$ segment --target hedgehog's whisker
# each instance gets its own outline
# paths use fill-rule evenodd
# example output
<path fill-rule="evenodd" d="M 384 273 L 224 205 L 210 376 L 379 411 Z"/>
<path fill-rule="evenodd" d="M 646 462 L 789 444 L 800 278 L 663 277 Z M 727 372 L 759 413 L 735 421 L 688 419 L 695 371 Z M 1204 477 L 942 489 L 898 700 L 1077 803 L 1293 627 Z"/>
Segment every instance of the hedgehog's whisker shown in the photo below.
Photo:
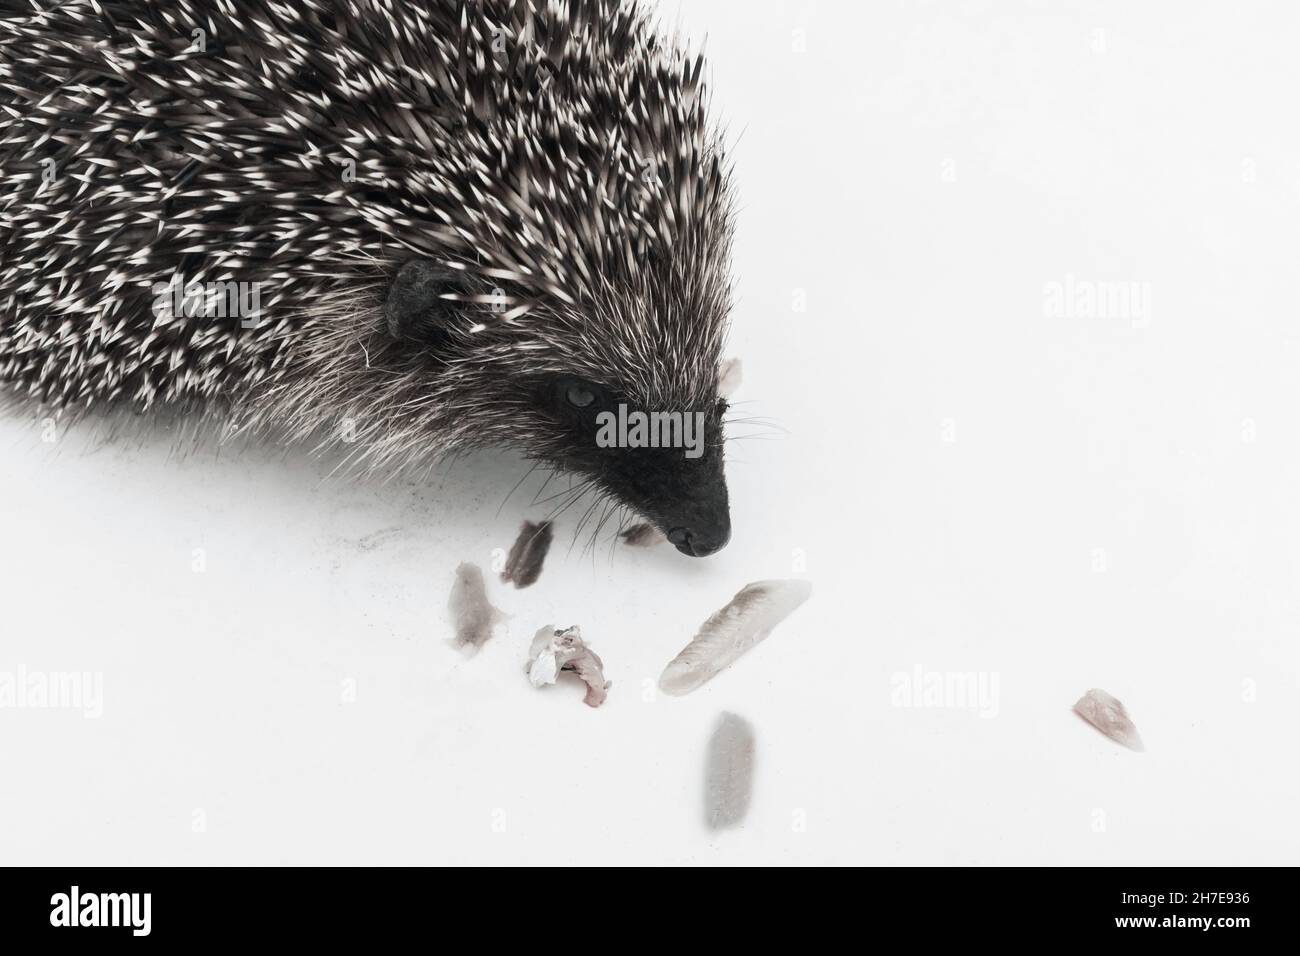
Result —
<path fill-rule="evenodd" d="M 574 486 L 571 485 L 567 488 L 540 500 L 535 500 L 533 504 L 545 504 L 549 502 L 565 496 L 574 491 Z M 576 487 L 580 489 L 585 489 L 591 485 L 592 481 L 585 481 Z"/>
<path fill-rule="evenodd" d="M 544 520 L 553 522 L 557 519 L 584 495 L 593 482 L 589 481 L 578 485 L 576 489 L 569 489 L 569 498 L 550 513 Z"/>
<path fill-rule="evenodd" d="M 538 499 L 541 494 L 545 492 L 551 481 L 555 478 L 557 471 L 552 467 L 548 472 L 547 476 L 542 485 L 535 494 L 532 503 L 534 505 L 539 504 Z"/>
<path fill-rule="evenodd" d="M 506 495 L 496 513 L 496 517 L 499 518 L 506 504 L 514 493 L 518 490 L 537 468 L 541 466 L 542 462 L 534 462 L 532 465 Z"/>
<path fill-rule="evenodd" d="M 593 569 L 595 565 L 596 547 L 600 533 L 611 515 L 615 510 L 618 502 L 610 500 L 606 504 L 601 516 L 592 534 L 589 546 L 591 548 L 593 560 Z"/>
<path fill-rule="evenodd" d="M 597 498 L 588 507 L 584 513 L 582 518 L 578 523 L 575 529 L 570 547 L 570 554 L 574 546 L 576 546 L 578 538 L 594 511 L 601 503 L 601 498 Z"/>

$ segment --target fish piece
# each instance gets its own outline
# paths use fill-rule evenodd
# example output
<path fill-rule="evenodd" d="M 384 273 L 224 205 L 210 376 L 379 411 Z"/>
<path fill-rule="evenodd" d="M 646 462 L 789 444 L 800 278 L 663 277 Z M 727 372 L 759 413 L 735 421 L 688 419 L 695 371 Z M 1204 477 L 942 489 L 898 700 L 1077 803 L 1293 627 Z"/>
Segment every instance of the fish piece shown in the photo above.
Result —
<path fill-rule="evenodd" d="M 513 583 L 518 590 L 534 584 L 541 573 L 543 564 L 552 542 L 552 525 L 550 521 L 544 521 L 538 524 L 525 521 L 517 538 L 509 552 L 505 566 L 500 576 L 503 583 Z"/>
<path fill-rule="evenodd" d="M 707 828 L 717 830 L 737 826 L 743 821 L 751 801 L 755 748 L 755 734 L 749 722 L 733 713 L 723 711 L 709 741 L 706 768 L 705 791 L 705 816 Z"/>
<path fill-rule="evenodd" d="M 1073 706 L 1074 712 L 1109 738 L 1134 751 L 1141 752 L 1145 749 L 1137 730 L 1120 701 L 1103 690 L 1092 688 Z"/>
<path fill-rule="evenodd" d="M 530 682 L 536 687 L 556 683 L 561 671 L 574 672 L 588 686 L 583 702 L 594 709 L 605 701 L 611 682 L 604 679 L 602 659 L 583 641 L 578 625 L 560 630 L 549 625 L 538 630 L 530 646 L 527 670 Z"/>
<path fill-rule="evenodd" d="M 556 658 L 556 652 L 552 645 L 556 629 L 551 625 L 547 625 L 537 631 L 530 645 L 525 669 L 533 686 L 538 687 L 555 683 L 558 677 L 560 665 Z"/>
<path fill-rule="evenodd" d="M 668 539 L 659 529 L 652 524 L 645 522 L 632 525 L 622 532 L 620 536 L 625 544 L 634 547 L 653 547 L 665 543 Z"/>
<path fill-rule="evenodd" d="M 475 653 L 492 636 L 494 628 L 505 619 L 506 615 L 494 607 L 487 599 L 483 573 L 477 565 L 463 561 L 457 568 L 448 606 L 455 632 L 453 644 L 460 649 Z"/>
<path fill-rule="evenodd" d="M 741 359 L 733 357 L 724 361 L 720 366 L 718 378 L 718 395 L 722 398 L 728 398 L 737 391 L 742 382 L 743 370 Z"/>
<path fill-rule="evenodd" d="M 805 580 L 788 579 L 760 581 L 746 585 L 729 604 L 709 617 L 689 644 L 666 666 L 659 680 L 659 688 L 668 695 L 680 696 L 695 690 L 768 636 L 773 628 L 811 596 L 811 583 Z"/>

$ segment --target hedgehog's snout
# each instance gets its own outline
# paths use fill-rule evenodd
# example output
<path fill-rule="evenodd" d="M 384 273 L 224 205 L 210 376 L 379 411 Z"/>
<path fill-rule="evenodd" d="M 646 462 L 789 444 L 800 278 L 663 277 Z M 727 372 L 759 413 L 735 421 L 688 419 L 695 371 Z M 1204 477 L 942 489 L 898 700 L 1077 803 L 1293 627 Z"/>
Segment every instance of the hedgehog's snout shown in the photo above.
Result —
<path fill-rule="evenodd" d="M 729 514 L 723 510 L 720 521 L 716 520 L 710 523 L 681 526 L 670 529 L 667 535 L 669 541 L 681 552 L 690 556 L 699 557 L 708 556 L 722 549 L 729 542 L 731 532 Z"/>
<path fill-rule="evenodd" d="M 545 458 L 564 470 L 588 475 L 608 495 L 653 523 L 682 554 L 700 558 L 717 552 L 727 545 L 731 536 L 728 491 L 724 471 L 722 424 L 723 402 L 702 409 L 680 408 L 665 411 L 626 401 L 611 386 L 567 375 L 541 377 L 533 386 L 534 399 L 545 414 L 544 422 L 555 430 Z"/>
<path fill-rule="evenodd" d="M 695 557 L 704 557 L 720 551 L 731 539 L 731 527 L 727 486 L 721 474 L 719 461 L 719 471 L 711 480 L 697 485 L 671 506 L 661 520 L 662 529 L 670 541 L 681 553 Z"/>

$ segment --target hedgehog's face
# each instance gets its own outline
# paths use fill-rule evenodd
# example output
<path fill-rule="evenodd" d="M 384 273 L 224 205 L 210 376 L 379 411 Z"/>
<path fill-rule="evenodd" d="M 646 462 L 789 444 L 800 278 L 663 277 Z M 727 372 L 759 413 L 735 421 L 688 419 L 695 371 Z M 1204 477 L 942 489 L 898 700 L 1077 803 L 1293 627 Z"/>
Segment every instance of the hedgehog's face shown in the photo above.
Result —
<path fill-rule="evenodd" d="M 717 355 L 695 348 L 689 368 L 679 356 L 686 351 L 665 346 L 651 329 L 640 325 L 634 341 L 618 340 L 587 315 L 486 326 L 461 310 L 449 309 L 440 297 L 449 290 L 463 294 L 454 275 L 423 260 L 411 260 L 398 271 L 388 291 L 384 312 L 391 335 L 433 351 L 455 372 L 443 372 L 436 387 L 442 394 L 443 427 L 465 435 L 465 444 L 507 443 L 542 461 L 590 480 L 597 488 L 652 521 L 683 554 L 702 557 L 720 550 L 730 539 L 728 494 L 723 471 L 722 419 L 727 404 L 716 396 Z M 619 367 L 634 366 L 639 386 L 620 381 Z M 520 372 L 521 356 L 538 371 Z"/>
<path fill-rule="evenodd" d="M 651 520 L 683 554 L 700 557 L 713 554 L 726 545 L 730 537 L 729 503 L 723 468 L 722 418 L 727 405 L 719 398 L 702 407 L 649 408 L 619 388 L 568 375 L 538 377 L 531 387 L 539 441 L 534 453 L 566 470 L 591 478 L 601 489 Z"/>

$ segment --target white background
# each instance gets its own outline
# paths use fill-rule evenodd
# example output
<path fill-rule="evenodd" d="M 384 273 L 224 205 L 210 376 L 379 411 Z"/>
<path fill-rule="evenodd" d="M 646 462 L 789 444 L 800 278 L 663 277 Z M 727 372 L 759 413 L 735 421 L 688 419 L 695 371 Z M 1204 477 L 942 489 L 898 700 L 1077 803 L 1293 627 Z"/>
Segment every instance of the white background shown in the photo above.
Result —
<path fill-rule="evenodd" d="M 735 538 L 715 559 L 571 544 L 575 521 L 566 515 L 539 584 L 520 592 L 489 582 L 509 626 L 469 661 L 449 648 L 445 606 L 455 565 L 509 546 L 538 483 L 503 501 L 525 467 L 510 455 L 483 455 L 418 484 L 359 484 L 326 477 L 333 464 L 273 449 L 179 450 L 172 434 L 108 441 L 88 425 L 43 443 L 39 422 L 15 413 L 0 420 L 0 670 L 103 672 L 103 717 L 66 710 L 0 709 L 0 862 L 60 864 L 239 863 L 519 863 L 1228 864 L 1297 862 L 1297 597 L 1300 467 L 1296 318 L 1300 295 L 1300 130 L 1295 121 L 1300 16 L 1292 4 L 693 2 L 665 16 L 697 43 L 707 34 L 716 109 L 730 124 L 742 207 L 735 265 L 739 298 L 729 350 L 745 361 L 741 412 L 775 419 L 788 433 L 736 443 L 729 459 Z M 801 552 L 814 597 L 757 649 L 693 696 L 671 700 L 645 691 L 702 620 L 749 580 L 795 575 Z M 755 797 L 744 828 L 712 835 L 703 827 L 703 749 L 721 710 L 748 717 L 759 736 Z M 577 685 L 532 689 L 521 670 L 531 633 L 542 624 L 580 624 L 615 682 L 604 708 L 584 708 Z M 1150 321 L 1047 315 L 1044 288 L 1065 280 L 1147 283 Z M 893 676 L 915 670 L 997 676 L 996 709 L 895 707 Z M 1148 746 L 1128 753 L 1071 715 L 1072 702 L 1096 685 L 1125 701 Z"/>

